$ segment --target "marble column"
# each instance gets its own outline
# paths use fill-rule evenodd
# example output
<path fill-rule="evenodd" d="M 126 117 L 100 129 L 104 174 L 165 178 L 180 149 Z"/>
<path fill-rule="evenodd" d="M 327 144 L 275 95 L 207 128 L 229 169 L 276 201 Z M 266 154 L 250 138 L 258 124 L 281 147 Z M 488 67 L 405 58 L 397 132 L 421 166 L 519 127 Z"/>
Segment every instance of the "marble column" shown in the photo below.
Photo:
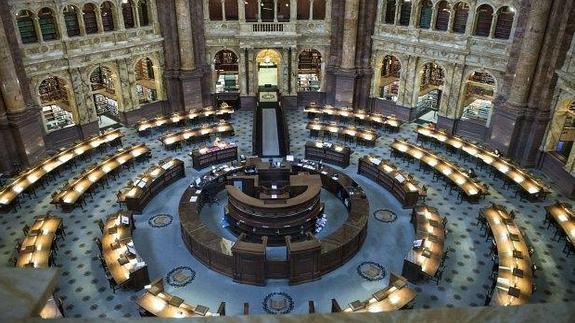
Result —
<path fill-rule="evenodd" d="M 335 99 L 334 101 L 335 105 L 352 107 L 355 94 L 355 83 L 357 76 L 355 61 L 356 54 L 357 34 L 359 11 L 359 0 L 350 0 L 345 2 L 343 29 L 343 36 L 341 55 L 341 63 L 339 67 L 336 71 L 335 90 Z"/>

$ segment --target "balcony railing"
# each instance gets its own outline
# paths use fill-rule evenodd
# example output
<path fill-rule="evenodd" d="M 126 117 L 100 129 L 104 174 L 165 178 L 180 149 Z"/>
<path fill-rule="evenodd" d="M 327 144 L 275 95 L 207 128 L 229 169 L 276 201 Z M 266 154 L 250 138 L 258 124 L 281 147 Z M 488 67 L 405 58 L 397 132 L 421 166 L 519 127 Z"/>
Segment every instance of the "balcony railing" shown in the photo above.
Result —
<path fill-rule="evenodd" d="M 284 30 L 284 24 L 280 23 L 257 23 L 252 25 L 252 31 L 255 32 L 283 32 Z"/>

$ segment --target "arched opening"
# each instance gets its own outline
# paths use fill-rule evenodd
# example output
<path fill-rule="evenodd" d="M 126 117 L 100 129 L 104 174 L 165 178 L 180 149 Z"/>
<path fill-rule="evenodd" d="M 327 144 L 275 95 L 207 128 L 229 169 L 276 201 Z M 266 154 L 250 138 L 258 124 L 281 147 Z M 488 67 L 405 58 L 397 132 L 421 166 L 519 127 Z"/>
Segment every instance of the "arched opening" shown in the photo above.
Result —
<path fill-rule="evenodd" d="M 17 25 L 19 30 L 21 41 L 24 44 L 34 43 L 38 42 L 37 33 L 34 23 L 33 19 L 34 15 L 31 11 L 27 10 L 21 10 L 16 17 Z"/>
<path fill-rule="evenodd" d="M 148 26 L 150 22 L 149 12 L 148 1 L 146 0 L 139 0 L 138 5 L 138 10 L 139 20 L 140 26 Z"/>
<path fill-rule="evenodd" d="M 124 22 L 124 27 L 127 29 L 134 28 L 135 26 L 134 11 L 133 1 L 131 0 L 123 0 L 122 3 L 122 14 Z"/>
<path fill-rule="evenodd" d="M 247 22 L 254 22 L 258 21 L 258 0 L 246 0 L 244 1 L 245 11 L 245 17 Z"/>
<path fill-rule="evenodd" d="M 400 11 L 400 19 L 399 24 L 402 26 L 409 26 L 410 22 L 412 5 L 411 1 L 402 0 Z"/>
<path fill-rule="evenodd" d="M 135 66 L 136 84 L 136 91 L 138 99 L 139 104 L 142 104 L 154 102 L 158 100 L 156 79 L 154 71 L 154 66 L 152 61 L 148 58 L 142 58 L 137 62 Z"/>
<path fill-rule="evenodd" d="M 439 110 L 445 79 L 445 73 L 442 67 L 434 63 L 426 63 L 420 72 L 419 89 L 418 97 L 416 105 L 418 119 L 435 123 L 437 122 L 437 111 Z"/>
<path fill-rule="evenodd" d="M 216 75 L 216 83 L 215 85 L 216 93 L 235 92 L 239 92 L 239 68 L 237 55 L 232 50 L 220 50 L 214 57 L 214 67 Z"/>
<path fill-rule="evenodd" d="M 420 9 L 419 24 L 419 28 L 428 29 L 429 29 L 431 25 L 432 11 L 432 5 L 433 7 L 431 0 L 425 0 L 421 1 Z"/>
<path fill-rule="evenodd" d="M 281 62 L 281 57 L 280 53 L 276 50 L 272 49 L 264 49 L 259 52 L 256 57 L 257 66 L 258 70 L 258 87 L 273 88 L 277 88 L 279 83 L 279 70 Z"/>
<path fill-rule="evenodd" d="M 313 3 L 313 19 L 316 20 L 324 20 L 326 14 L 325 9 L 326 3 L 325 5 L 325 0 L 314 0 Z"/>
<path fill-rule="evenodd" d="M 64 9 L 63 10 L 64 20 L 67 32 L 68 37 L 72 37 L 81 35 L 80 28 L 78 18 L 78 11 L 76 7 L 72 5 L 66 5 Z"/>
<path fill-rule="evenodd" d="M 116 86 L 116 80 L 117 76 L 113 74 L 112 70 L 105 66 L 98 66 L 90 75 L 90 80 L 92 93 L 95 105 L 96 112 L 99 118 L 99 124 L 101 129 L 118 123 L 119 119 L 118 97 L 119 93 Z"/>
<path fill-rule="evenodd" d="M 277 20 L 280 22 L 288 22 L 290 19 L 290 0 L 278 0 L 277 3 Z"/>
<path fill-rule="evenodd" d="M 297 3 L 297 19 L 300 20 L 309 20 L 310 18 L 310 7 L 311 5 L 310 0 L 298 0 Z"/>
<path fill-rule="evenodd" d="M 490 73 L 484 72 L 473 72 L 466 81 L 465 95 L 463 100 L 463 111 L 461 119 L 466 120 L 473 120 L 488 125 L 491 117 L 493 106 L 493 102 L 495 95 L 496 84 L 495 79 Z"/>
<path fill-rule="evenodd" d="M 45 41 L 55 40 L 58 39 L 58 31 L 54 15 L 52 10 L 48 8 L 42 8 L 38 14 L 40 30 L 42 35 L 42 39 Z"/>
<path fill-rule="evenodd" d="M 464 2 L 460 2 L 455 5 L 455 11 L 453 25 L 453 32 L 463 34 L 466 32 L 466 29 L 469 12 L 469 5 Z"/>
<path fill-rule="evenodd" d="M 38 88 L 42 110 L 42 115 L 45 127 L 48 132 L 50 132 L 75 125 L 74 116 L 72 112 L 73 108 L 72 108 L 69 96 L 69 91 L 64 80 L 54 76 L 50 76 L 41 82 Z"/>
<path fill-rule="evenodd" d="M 396 4 L 396 0 L 388 0 L 386 4 L 385 15 L 384 22 L 387 24 L 394 24 L 395 22 Z"/>
<path fill-rule="evenodd" d="M 90 4 L 85 4 L 82 11 L 83 11 L 83 16 L 86 34 L 93 34 L 98 32 L 98 27 L 96 13 L 96 9 L 95 5 L 88 3 Z"/>
<path fill-rule="evenodd" d="M 321 70 L 322 62 L 322 57 L 320 52 L 314 49 L 305 49 L 299 54 L 298 61 L 298 91 L 320 91 Z"/>
<path fill-rule="evenodd" d="M 113 9 L 113 5 L 111 2 L 107 1 L 103 3 L 102 4 L 100 8 L 102 24 L 104 32 L 114 31 L 114 22 Z"/>
<path fill-rule="evenodd" d="M 274 0 L 260 0 L 260 7 L 261 21 L 264 22 L 273 22 L 275 13 Z"/>
<path fill-rule="evenodd" d="M 494 37 L 498 39 L 509 39 L 511 34 L 513 23 L 515 11 L 511 8 L 507 6 L 498 9 L 497 20 L 495 30 Z"/>
<path fill-rule="evenodd" d="M 481 36 L 485 37 L 489 36 L 491 28 L 493 17 L 493 8 L 486 4 L 485 4 L 478 7 L 477 12 L 477 17 L 475 29 L 475 36 Z"/>
<path fill-rule="evenodd" d="M 449 3 L 446 1 L 440 1 L 437 6 L 437 13 L 435 25 L 435 29 L 439 31 L 447 31 L 449 26 L 450 14 L 450 8 L 451 10 Z"/>
<path fill-rule="evenodd" d="M 575 100 L 574 100 L 556 109 L 555 116 L 552 122 L 553 122 L 559 126 L 561 130 L 555 136 L 551 136 L 552 152 L 558 159 L 564 163 L 567 163 L 572 152 L 575 140 Z"/>
<path fill-rule="evenodd" d="M 401 63 L 395 56 L 391 55 L 386 55 L 383 60 L 380 77 L 379 84 L 379 97 L 391 101 L 397 101 L 398 97 L 400 76 L 401 76 Z"/>
<path fill-rule="evenodd" d="M 236 21 L 239 19 L 238 12 L 238 1 L 236 0 L 225 0 L 224 4 L 225 6 L 225 10 L 226 20 Z"/>
<path fill-rule="evenodd" d="M 210 20 L 215 21 L 219 21 L 223 20 L 222 11 L 222 4 L 221 0 L 210 0 L 209 3 L 209 14 Z"/>

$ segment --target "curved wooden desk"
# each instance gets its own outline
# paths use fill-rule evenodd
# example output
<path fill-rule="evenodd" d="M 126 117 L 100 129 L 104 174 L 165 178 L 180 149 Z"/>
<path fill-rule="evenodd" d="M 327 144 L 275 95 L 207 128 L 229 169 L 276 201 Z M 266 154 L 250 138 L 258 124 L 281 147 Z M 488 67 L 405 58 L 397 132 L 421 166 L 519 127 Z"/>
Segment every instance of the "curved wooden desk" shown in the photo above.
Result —
<path fill-rule="evenodd" d="M 49 267 L 50 261 L 50 256 L 55 239 L 57 231 L 62 227 L 63 223 L 61 218 L 49 215 L 36 218 L 34 224 L 29 228 L 29 232 L 22 242 L 16 263 L 16 267 L 22 267 L 45 268 Z"/>
<path fill-rule="evenodd" d="M 406 279 L 391 272 L 391 276 L 389 286 L 374 293 L 370 299 L 363 301 L 354 301 L 342 312 L 351 313 L 372 312 L 370 313 L 385 312 L 399 310 L 409 305 L 416 297 L 416 293 L 413 289 L 409 288 Z"/>
<path fill-rule="evenodd" d="M 331 134 L 344 136 L 347 140 L 352 139 L 371 145 L 375 145 L 376 141 L 379 137 L 375 130 L 362 128 L 353 126 L 348 126 L 338 125 L 334 123 L 326 123 L 318 121 L 309 121 L 306 127 L 311 132 L 317 132 L 321 131 L 326 132 Z"/>
<path fill-rule="evenodd" d="M 355 110 L 344 108 L 337 108 L 327 105 L 323 107 L 320 107 L 314 104 L 309 104 L 304 108 L 304 112 L 311 118 L 319 116 L 332 116 L 363 122 L 368 122 L 374 125 L 391 129 L 396 132 L 399 131 L 403 122 L 393 115 L 389 116 L 384 116 L 383 114 L 367 112 L 363 110 Z"/>
<path fill-rule="evenodd" d="M 203 127 L 190 129 L 186 129 L 179 132 L 173 133 L 169 133 L 162 136 L 159 139 L 167 150 L 174 145 L 193 138 L 205 138 L 212 134 L 234 134 L 234 129 L 232 124 L 226 121 L 220 121 L 219 123 Z"/>
<path fill-rule="evenodd" d="M 214 314 L 210 312 L 208 307 L 201 305 L 191 305 L 183 302 L 184 300 L 165 291 L 162 279 L 159 279 L 146 286 L 146 292 L 137 299 L 137 303 L 141 309 L 145 311 L 148 316 L 152 316 L 164 318 L 183 318 L 198 317 L 213 316 Z"/>
<path fill-rule="evenodd" d="M 139 134 L 142 135 L 148 132 L 152 129 L 165 125 L 172 125 L 180 122 L 192 120 L 202 120 L 210 117 L 225 118 L 229 117 L 230 115 L 234 113 L 234 109 L 228 106 L 223 106 L 218 109 L 214 109 L 213 107 L 208 107 L 197 109 L 193 109 L 185 113 L 174 113 L 169 116 L 161 116 L 154 118 L 141 120 L 136 124 L 136 128 Z"/>
<path fill-rule="evenodd" d="M 572 245 L 575 246 L 575 213 L 570 205 L 566 203 L 557 202 L 557 203 L 545 207 L 546 211 L 546 217 L 556 223 L 562 230 L 565 235 L 569 240 Z"/>

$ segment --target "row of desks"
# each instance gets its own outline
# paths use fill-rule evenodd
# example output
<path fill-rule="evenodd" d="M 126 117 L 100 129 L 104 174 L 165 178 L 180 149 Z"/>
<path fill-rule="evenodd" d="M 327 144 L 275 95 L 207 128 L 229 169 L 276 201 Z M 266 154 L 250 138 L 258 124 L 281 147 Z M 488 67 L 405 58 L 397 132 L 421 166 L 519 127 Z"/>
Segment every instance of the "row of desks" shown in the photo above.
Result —
<path fill-rule="evenodd" d="M 549 192 L 549 189 L 526 170 L 515 164 L 511 161 L 501 157 L 496 153 L 469 142 L 459 137 L 448 134 L 444 131 L 438 130 L 423 126 L 419 126 L 416 130 L 418 135 L 418 139 L 429 138 L 445 144 L 447 146 L 466 153 L 471 156 L 490 166 L 496 170 L 511 181 L 517 184 L 520 189 L 528 196 L 533 199 L 544 199 Z"/>
<path fill-rule="evenodd" d="M 395 116 L 387 116 L 377 113 L 372 113 L 361 110 L 354 110 L 346 108 L 336 108 L 328 105 L 321 107 L 314 103 L 310 103 L 304 108 L 304 112 L 306 112 L 309 117 L 326 116 L 331 116 L 348 119 L 349 120 L 356 120 L 362 122 L 368 122 L 371 124 L 389 128 L 398 132 L 403 122 Z"/>
<path fill-rule="evenodd" d="M 329 123 L 321 122 L 318 120 L 314 120 L 307 123 L 306 129 L 310 130 L 312 133 L 321 131 L 336 135 L 340 135 L 347 140 L 354 139 L 360 142 L 364 142 L 370 145 L 375 145 L 375 141 L 379 138 L 378 134 L 375 130 L 371 129 L 367 129 L 354 126 L 349 126 L 339 125 L 335 123 Z"/>
<path fill-rule="evenodd" d="M 183 112 L 174 113 L 169 116 L 160 116 L 155 118 L 142 120 L 136 124 L 136 128 L 139 134 L 143 134 L 152 129 L 165 125 L 171 125 L 190 120 L 200 120 L 211 117 L 224 118 L 234 113 L 234 109 L 231 107 L 223 104 L 219 109 L 215 109 L 212 107 L 208 107 L 190 110 L 189 112 Z"/>
<path fill-rule="evenodd" d="M 562 230 L 565 235 L 570 241 L 573 246 L 575 246 L 575 213 L 570 205 L 566 203 L 557 202 L 552 205 L 545 207 L 547 213 L 546 216 L 551 218 Z"/>
<path fill-rule="evenodd" d="M 63 210 L 68 211 L 72 210 L 83 195 L 96 183 L 113 171 L 130 162 L 140 157 L 149 156 L 151 150 L 144 144 L 139 144 L 126 148 L 122 148 L 114 155 L 107 158 L 98 164 L 90 168 L 83 171 L 81 175 L 59 192 L 55 193 L 52 197 L 52 204 L 57 204 L 61 206 Z"/>
<path fill-rule="evenodd" d="M 208 307 L 201 305 L 191 305 L 183 302 L 184 300 L 165 291 L 162 279 L 160 279 L 147 286 L 146 285 L 147 291 L 137 299 L 137 305 L 147 313 L 154 316 L 164 318 L 180 318 L 201 317 L 218 315 L 210 312 Z"/>
<path fill-rule="evenodd" d="M 320 141 L 312 141 L 305 143 L 305 158 L 307 159 L 325 162 L 327 163 L 334 164 L 343 168 L 349 167 L 350 162 L 350 158 L 353 151 L 350 147 L 343 145 Z"/>
<path fill-rule="evenodd" d="M 16 177 L 0 191 L 0 211 L 6 211 L 10 209 L 15 201 L 21 193 L 25 191 L 41 180 L 47 175 L 76 158 L 85 154 L 105 144 L 119 141 L 123 135 L 119 129 L 106 132 L 101 135 L 92 137 L 67 149 L 65 149 L 39 163 L 35 166 L 22 172 Z"/>
<path fill-rule="evenodd" d="M 62 228 L 63 223 L 61 218 L 49 215 L 45 215 L 37 218 L 30 228 L 20 247 L 16 264 L 17 267 L 22 267 L 45 268 L 49 267 L 50 254 L 54 243 L 55 243 L 57 231 Z"/>
<path fill-rule="evenodd" d="M 197 138 L 203 138 L 207 137 L 212 134 L 222 134 L 220 135 L 229 134 L 234 135 L 234 129 L 232 124 L 224 120 L 220 120 L 220 122 L 216 124 L 202 127 L 198 128 L 190 128 L 174 133 L 169 133 L 162 136 L 159 139 L 167 150 L 175 145 L 187 140 Z"/>
<path fill-rule="evenodd" d="M 459 187 L 468 201 L 473 202 L 477 202 L 483 195 L 487 193 L 484 187 L 472 179 L 459 167 L 419 146 L 410 143 L 405 141 L 396 139 L 391 145 L 391 148 L 396 152 L 417 159 L 422 163 L 434 169 Z"/>
<path fill-rule="evenodd" d="M 486 219 L 486 222 L 492 232 L 494 241 L 496 245 L 499 262 L 499 266 L 495 290 L 490 303 L 504 306 L 513 305 L 527 304 L 533 291 L 533 282 L 532 263 L 530 258 L 529 249 L 524 237 L 518 226 L 514 222 L 509 213 L 503 206 L 495 205 L 480 210 L 480 215 Z"/>
<path fill-rule="evenodd" d="M 355 313 L 368 312 L 373 313 L 394 311 L 402 309 L 415 299 L 416 295 L 416 292 L 408 286 L 406 279 L 391 272 L 390 281 L 388 287 L 384 288 L 373 293 L 372 297 L 364 301 L 354 301 L 342 312 L 349 313 Z"/>

